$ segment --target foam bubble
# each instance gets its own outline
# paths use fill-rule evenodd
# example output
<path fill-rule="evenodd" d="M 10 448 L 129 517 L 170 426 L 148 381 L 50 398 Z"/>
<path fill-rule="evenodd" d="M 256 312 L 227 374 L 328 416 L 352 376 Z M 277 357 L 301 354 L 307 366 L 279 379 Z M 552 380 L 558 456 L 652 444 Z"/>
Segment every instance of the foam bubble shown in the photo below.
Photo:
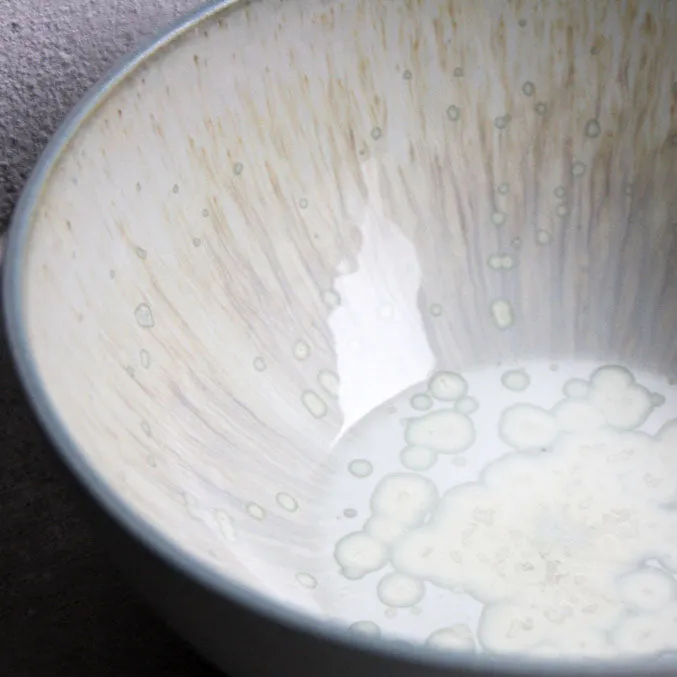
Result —
<path fill-rule="evenodd" d="M 505 254 L 501 257 L 500 262 L 501 268 L 505 270 L 510 270 L 515 267 L 515 260 L 510 254 Z"/>
<path fill-rule="evenodd" d="M 386 564 L 388 557 L 386 546 L 382 543 L 367 534 L 360 532 L 355 532 L 344 537 L 335 545 L 334 556 L 341 569 L 344 576 L 349 579 L 353 580 L 361 578 L 368 573 L 379 570 Z"/>
<path fill-rule="evenodd" d="M 467 624 L 455 624 L 453 626 L 442 628 L 432 633 L 426 640 L 427 645 L 438 650 L 466 652 L 471 651 L 475 651 L 476 647 L 472 632 Z"/>
<path fill-rule="evenodd" d="M 294 354 L 295 358 L 301 361 L 307 360 L 311 353 L 311 349 L 309 344 L 303 339 L 299 339 L 296 343 L 294 347 Z"/>
<path fill-rule="evenodd" d="M 324 400 L 316 393 L 314 391 L 308 390 L 303 393 L 301 399 L 303 404 L 309 413 L 314 417 L 319 419 L 325 416 L 327 412 L 327 406 Z"/>
<path fill-rule="evenodd" d="M 276 497 L 276 500 L 279 506 L 283 509 L 289 512 L 294 512 L 298 510 L 298 503 L 294 497 L 284 492 L 279 492 Z"/>
<path fill-rule="evenodd" d="M 476 435 L 474 425 L 469 417 L 451 409 L 441 409 L 408 421 L 405 433 L 406 440 L 409 445 L 425 447 L 440 453 L 460 453 L 468 449 L 474 443 Z"/>
<path fill-rule="evenodd" d="M 450 105 L 447 109 L 447 116 L 450 121 L 455 122 L 459 120 L 461 116 L 461 112 L 459 107 L 455 105 Z"/>
<path fill-rule="evenodd" d="M 539 229 L 536 234 L 536 239 L 538 244 L 545 245 L 549 244 L 552 240 L 552 236 L 550 232 L 543 229 Z"/>
<path fill-rule="evenodd" d="M 659 609 L 674 601 L 677 595 L 677 584 L 674 578 L 663 571 L 650 567 L 645 567 L 623 577 L 619 584 L 620 592 L 623 599 L 635 608 L 648 611 Z"/>
<path fill-rule="evenodd" d="M 468 389 L 467 381 L 461 375 L 447 371 L 440 371 L 433 375 L 429 381 L 428 387 L 429 391 L 435 399 L 442 401 L 451 401 L 458 400 L 466 394 Z"/>
<path fill-rule="evenodd" d="M 350 473 L 354 476 L 358 478 L 365 478 L 371 475 L 373 471 L 373 466 L 371 462 L 365 459 L 355 459 L 349 463 L 348 468 Z"/>
<path fill-rule="evenodd" d="M 220 532 L 225 539 L 232 542 L 236 541 L 236 532 L 233 520 L 228 513 L 221 509 L 216 509 L 214 515 Z"/>
<path fill-rule="evenodd" d="M 379 583 L 377 589 L 378 596 L 382 603 L 388 606 L 402 608 L 415 606 L 422 600 L 425 594 L 425 587 L 424 583 L 417 579 L 400 573 L 390 573 L 383 577 Z"/>
<path fill-rule="evenodd" d="M 522 89 L 523 93 L 527 96 L 532 96 L 535 92 L 535 86 L 533 82 L 528 81 L 523 84 Z"/>
<path fill-rule="evenodd" d="M 371 498 L 371 506 L 374 514 L 390 517 L 405 525 L 411 526 L 420 524 L 435 503 L 438 497 L 437 488 L 432 481 L 419 475 L 411 473 L 400 473 L 387 476 L 378 483 Z"/>
<path fill-rule="evenodd" d="M 139 303 L 134 311 L 134 316 L 138 325 L 143 328 L 154 328 L 155 323 L 151 308 L 148 303 Z"/>
<path fill-rule="evenodd" d="M 501 654 L 512 654 L 523 653 L 543 642 L 547 635 L 547 622 L 544 617 L 528 607 L 517 604 L 504 603 L 485 607 L 481 616 L 478 631 L 478 636 L 484 648 L 490 652 Z"/>
<path fill-rule="evenodd" d="M 317 587 L 318 583 L 316 578 L 312 575 L 304 572 L 296 573 L 296 579 L 299 584 L 304 587 L 309 589 L 313 589 Z"/>
<path fill-rule="evenodd" d="M 585 130 L 585 135 L 590 138 L 594 138 L 598 137 L 601 133 L 601 128 L 599 122 L 595 119 L 591 119 L 586 123 Z"/>
<path fill-rule="evenodd" d="M 497 328 L 502 329 L 506 329 L 514 323 L 514 312 L 511 304 L 507 300 L 501 299 L 491 303 L 491 316 Z"/>
<path fill-rule="evenodd" d="M 530 376 L 523 370 L 509 370 L 502 375 L 501 380 L 502 384 L 507 388 L 514 391 L 524 391 L 530 386 Z"/>
<path fill-rule="evenodd" d="M 373 637 L 377 637 L 381 635 L 381 628 L 374 622 L 365 620 L 356 622 L 349 626 L 349 630 L 354 633 Z"/>
<path fill-rule="evenodd" d="M 647 389 L 636 383 L 634 378 L 630 371 L 620 366 L 606 366 L 597 370 L 591 377 L 591 388 L 588 398 L 589 402 L 601 412 L 609 425 L 622 429 L 633 429 L 644 423 L 652 409 L 651 395 Z"/>
<path fill-rule="evenodd" d="M 146 349 L 142 349 L 139 354 L 141 366 L 146 369 L 150 368 L 151 363 L 151 359 L 150 354 Z"/>
<path fill-rule="evenodd" d="M 549 412 L 537 406 L 528 404 L 517 404 L 505 409 L 499 423 L 499 433 L 506 444 L 520 450 L 547 448 L 556 438 L 559 430 L 556 418 Z"/>
<path fill-rule="evenodd" d="M 252 502 L 246 505 L 246 509 L 247 513 L 255 520 L 261 521 L 266 518 L 266 513 L 264 509 L 256 503 Z"/>
<path fill-rule="evenodd" d="M 579 177 L 583 176 L 586 172 L 587 168 L 583 162 L 577 161 L 572 165 L 571 170 L 571 174 L 575 177 Z"/>
<path fill-rule="evenodd" d="M 505 213 L 497 211 L 492 214 L 491 219 L 492 223 L 496 226 L 502 226 L 506 221 L 507 217 Z"/>
<path fill-rule="evenodd" d="M 487 260 L 487 265 L 493 270 L 498 270 L 502 269 L 502 258 L 500 254 L 491 254 Z"/>
<path fill-rule="evenodd" d="M 423 447 L 411 446 L 407 446 L 400 452 L 400 459 L 403 466 L 412 471 L 424 471 L 430 469 L 437 461 L 437 453 L 430 449 Z"/>
<path fill-rule="evenodd" d="M 479 407 L 479 403 L 474 397 L 467 396 L 460 399 L 455 403 L 454 407 L 457 412 L 467 415 L 474 413 Z"/>
<path fill-rule="evenodd" d="M 410 404 L 413 409 L 420 411 L 426 411 L 432 408 L 433 402 L 429 395 L 424 393 L 420 393 L 412 396 L 410 400 Z"/>

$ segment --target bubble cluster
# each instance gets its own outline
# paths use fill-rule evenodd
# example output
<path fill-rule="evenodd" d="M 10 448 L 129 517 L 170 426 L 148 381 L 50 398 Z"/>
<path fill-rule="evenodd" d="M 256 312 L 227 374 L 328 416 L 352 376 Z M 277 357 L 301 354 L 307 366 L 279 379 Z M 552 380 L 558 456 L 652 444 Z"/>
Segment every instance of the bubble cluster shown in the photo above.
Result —
<path fill-rule="evenodd" d="M 390 544 L 402 537 L 408 529 L 422 524 L 425 517 L 437 500 L 438 494 L 435 484 L 430 480 L 414 473 L 400 473 L 387 476 L 378 483 L 371 498 L 371 516 L 366 522 L 364 531 L 356 532 L 347 535 L 336 544 L 334 555 L 343 575 L 349 579 L 358 579 L 385 566 L 388 560 Z"/>
<path fill-rule="evenodd" d="M 390 565 L 392 569 L 377 584 L 378 599 L 391 609 L 417 605 L 423 598 L 427 584 L 457 593 L 464 592 L 483 604 L 476 638 L 466 624 L 449 625 L 433 632 L 425 642 L 432 648 L 449 651 L 474 651 L 478 645 L 489 653 L 601 658 L 677 651 L 677 512 L 677 421 L 666 423 L 654 437 L 637 430 L 648 417 L 657 399 L 624 367 L 612 365 L 596 369 L 588 379 L 571 379 L 563 385 L 564 397 L 549 408 L 523 402 L 504 408 L 498 423 L 499 438 L 511 449 L 486 466 L 477 481 L 451 487 L 440 497 L 435 483 L 416 472 L 431 467 L 440 453 L 450 453 L 475 441 L 472 421 L 458 409 L 438 408 L 409 421 L 405 434 L 408 444 L 400 453 L 403 465 L 414 472 L 389 474 L 377 484 L 370 502 L 371 512 L 362 530 L 345 536 L 336 546 L 335 557 L 347 579 L 359 578 Z M 466 380 L 452 372 L 440 372 L 441 393 L 457 404 L 468 398 Z M 526 374 L 515 369 L 505 375 Z"/>

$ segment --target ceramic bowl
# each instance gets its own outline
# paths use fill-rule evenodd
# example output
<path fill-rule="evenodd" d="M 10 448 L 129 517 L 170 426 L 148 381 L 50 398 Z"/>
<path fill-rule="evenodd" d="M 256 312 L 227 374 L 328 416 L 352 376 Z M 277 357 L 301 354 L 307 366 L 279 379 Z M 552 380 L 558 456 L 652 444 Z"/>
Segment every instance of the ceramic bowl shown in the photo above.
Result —
<path fill-rule="evenodd" d="M 56 449 L 89 498 L 113 553 L 168 621 L 215 664 L 238 675 L 431 675 L 542 670 L 540 660 L 555 659 L 550 670 L 574 671 L 570 661 L 623 658 L 612 670 L 623 671 L 639 653 L 644 672 L 664 669 L 649 659 L 675 650 L 677 531 L 670 507 L 677 498 L 670 412 L 677 408 L 677 45 L 677 2 L 476 2 L 472 0 L 291 0 L 286 2 L 216 3 L 188 18 L 117 68 L 70 116 L 40 162 L 16 212 L 6 258 L 4 300 L 9 337 L 25 388 Z"/>

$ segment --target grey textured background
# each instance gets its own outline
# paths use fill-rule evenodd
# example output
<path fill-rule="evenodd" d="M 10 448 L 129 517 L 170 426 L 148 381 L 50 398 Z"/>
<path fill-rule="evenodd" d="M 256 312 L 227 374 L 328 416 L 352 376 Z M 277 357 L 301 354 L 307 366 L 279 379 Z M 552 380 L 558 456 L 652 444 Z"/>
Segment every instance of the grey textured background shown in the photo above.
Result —
<path fill-rule="evenodd" d="M 98 80 L 110 65 L 142 40 L 187 11 L 200 4 L 199 0 L 0 0 L 0 222 L 5 226 L 19 190 L 43 148 L 63 117 L 89 87 Z"/>
<path fill-rule="evenodd" d="M 217 674 L 153 617 L 113 570 L 54 463 L 53 455 L 34 421 L 17 382 L 4 341 L 0 335 L 0 660 L 3 674 L 15 677 L 50 677 L 80 675 L 99 677 L 211 676 Z M 17 196 L 39 154 L 65 114 L 114 61 L 147 36 L 197 4 L 199 0 L 0 0 L 0 232 L 5 230 Z"/>

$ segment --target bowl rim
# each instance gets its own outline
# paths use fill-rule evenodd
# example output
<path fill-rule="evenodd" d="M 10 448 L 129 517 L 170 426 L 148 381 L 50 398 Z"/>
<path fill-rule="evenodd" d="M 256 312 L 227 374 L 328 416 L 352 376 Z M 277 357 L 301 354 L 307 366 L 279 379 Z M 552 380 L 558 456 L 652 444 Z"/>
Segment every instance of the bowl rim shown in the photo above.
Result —
<path fill-rule="evenodd" d="M 171 23 L 114 63 L 100 80 L 88 90 L 59 126 L 40 156 L 25 185 L 12 215 L 4 248 L 1 275 L 2 289 L 1 306 L 7 340 L 14 366 L 29 404 L 58 457 L 90 497 L 131 537 L 166 564 L 219 597 L 258 616 L 321 642 L 332 644 L 350 651 L 363 652 L 386 661 L 396 658 L 417 667 L 480 675 L 541 675 L 545 669 L 554 675 L 591 674 L 672 674 L 670 667 L 657 666 L 647 671 L 647 664 L 633 660 L 614 663 L 579 661 L 567 662 L 432 651 L 426 647 L 386 638 L 362 637 L 329 621 L 277 601 L 251 588 L 240 585 L 171 539 L 126 503 L 81 451 L 51 402 L 31 350 L 23 307 L 24 289 L 23 264 L 27 257 L 35 210 L 56 166 L 81 128 L 112 93 L 140 68 L 187 33 L 213 18 L 265 0 L 211 0 Z"/>

